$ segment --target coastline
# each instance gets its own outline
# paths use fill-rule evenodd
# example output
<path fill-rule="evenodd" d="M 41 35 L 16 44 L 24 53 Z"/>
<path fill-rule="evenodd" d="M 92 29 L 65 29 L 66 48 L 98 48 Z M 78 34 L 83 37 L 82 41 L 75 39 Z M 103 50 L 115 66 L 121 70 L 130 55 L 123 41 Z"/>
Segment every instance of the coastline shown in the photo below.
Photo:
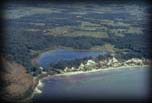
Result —
<path fill-rule="evenodd" d="M 56 74 L 52 75 L 48 74 L 45 76 L 41 78 L 39 78 L 38 82 L 33 91 L 31 98 L 34 98 L 32 97 L 36 94 L 41 94 L 42 92 L 43 91 L 39 89 L 44 86 L 43 82 L 41 81 L 44 79 L 50 78 L 52 76 L 68 76 L 80 74 L 84 74 L 96 72 L 102 71 L 117 70 L 123 69 L 126 68 L 131 69 L 129 68 L 133 68 L 136 67 L 134 68 L 143 67 L 149 67 L 149 65 L 144 65 L 140 66 L 142 65 L 138 65 L 130 66 L 129 65 L 127 66 L 113 67 L 109 67 L 104 69 L 102 68 L 98 69 L 94 69 L 86 71 L 80 71 L 66 72 L 58 74 Z"/>
<path fill-rule="evenodd" d="M 32 94 L 32 98 L 34 95 L 35 94 L 39 94 L 43 92 L 39 89 L 45 85 L 42 83 L 42 79 L 44 78 L 40 79 L 39 78 L 38 83 L 34 90 Z"/>
<path fill-rule="evenodd" d="M 134 68 L 143 67 L 149 67 L 149 65 L 145 65 L 139 66 L 140 65 L 135 65 L 133 66 L 127 66 L 113 67 L 109 67 L 104 69 L 102 68 L 98 69 L 94 69 L 86 71 L 81 71 L 83 70 L 79 71 L 66 72 L 62 73 L 53 75 L 54 76 L 67 76 L 80 74 L 84 74 L 96 72 L 103 71 L 116 70 L 125 69 L 123 68 L 128 68 L 128 69 L 132 68 L 136 67 Z M 48 74 L 49 75 L 41 79 L 50 78 L 48 77 L 53 76 Z"/>
<path fill-rule="evenodd" d="M 129 68 L 128 69 L 132 68 L 150 66 L 147 64 L 145 64 L 145 61 L 141 59 L 135 58 L 130 59 L 125 61 L 119 62 L 119 60 L 117 60 L 113 55 L 112 58 L 103 60 L 102 61 L 101 63 L 105 63 L 101 65 L 107 64 L 105 65 L 108 67 L 99 67 L 92 69 L 92 68 L 87 70 L 83 69 L 76 70 L 78 69 L 73 70 L 73 68 L 65 68 L 65 69 L 60 71 L 57 73 L 52 73 L 54 74 L 47 72 L 45 73 L 47 74 L 40 74 L 33 79 L 37 82 L 36 83 L 33 90 L 31 98 L 36 94 L 38 94 L 42 93 L 41 89 L 39 88 L 43 87 L 44 83 L 43 85 L 42 80 L 50 77 L 51 76 L 67 76 L 80 74 L 84 74 L 89 73 L 102 71 L 117 70 L 125 68 Z M 40 67 L 36 62 L 36 61 L 38 57 L 39 56 L 35 57 L 32 61 L 32 64 L 36 66 L 37 68 L 41 68 Z M 96 62 L 92 60 L 88 60 L 86 64 L 82 64 L 84 63 L 81 64 L 86 65 L 88 64 L 91 65 L 93 64 L 90 64 L 90 62 L 94 64 L 96 64 Z M 81 51 L 89 51 L 87 50 L 78 50 Z M 113 64 L 117 64 L 118 62 L 118 64 L 117 66 Z M 121 66 L 119 63 L 123 64 Z M 72 49 L 67 49 L 70 50 L 74 50 Z M 59 48 L 62 49 L 64 48 Z M 126 64 L 129 63 L 131 64 Z M 71 71 L 66 71 L 69 70 Z M 54 51 L 53 49 L 52 51 Z M 110 64 L 112 65 L 109 65 Z"/>
<path fill-rule="evenodd" d="M 59 74 L 56 74 L 56 76 L 67 76 L 80 74 L 84 74 L 96 72 L 101 71 L 106 71 L 113 70 L 117 70 L 127 68 L 129 69 L 135 67 L 146 67 L 149 65 L 145 65 L 141 66 L 136 65 L 134 66 L 127 66 L 113 67 L 109 67 L 104 69 L 102 68 L 98 69 L 94 69 L 86 71 L 81 71 L 67 72 Z"/>

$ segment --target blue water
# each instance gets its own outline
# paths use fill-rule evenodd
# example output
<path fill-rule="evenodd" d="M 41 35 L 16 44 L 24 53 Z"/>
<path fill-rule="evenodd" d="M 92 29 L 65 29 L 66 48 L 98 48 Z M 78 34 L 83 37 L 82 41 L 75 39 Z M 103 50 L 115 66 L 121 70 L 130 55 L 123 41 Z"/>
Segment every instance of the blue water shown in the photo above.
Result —
<path fill-rule="evenodd" d="M 48 68 L 49 64 L 53 62 L 56 62 L 64 60 L 71 60 L 78 59 L 86 57 L 91 57 L 89 56 L 93 57 L 97 57 L 99 55 L 103 55 L 107 53 L 107 51 L 92 51 L 82 50 L 84 51 L 80 50 L 82 51 L 78 50 L 70 50 L 59 49 L 55 50 L 51 50 L 43 53 L 38 57 L 37 62 L 38 64 L 45 68 Z"/>
<path fill-rule="evenodd" d="M 102 99 L 133 99 L 138 100 L 143 99 L 147 99 L 147 98 L 149 94 L 149 89 L 148 68 L 139 67 L 137 68 L 133 68 L 133 70 L 126 68 L 119 70 L 112 70 L 104 72 L 103 71 L 91 73 L 84 74 L 80 74 L 68 76 L 52 76 L 43 80 L 42 82 L 44 83 L 44 87 L 40 88 L 42 90 L 42 94 L 39 94 L 35 95 L 33 99 L 38 101 L 43 99 L 44 100 L 71 100 L 88 100 L 97 99 L 95 100 Z"/>

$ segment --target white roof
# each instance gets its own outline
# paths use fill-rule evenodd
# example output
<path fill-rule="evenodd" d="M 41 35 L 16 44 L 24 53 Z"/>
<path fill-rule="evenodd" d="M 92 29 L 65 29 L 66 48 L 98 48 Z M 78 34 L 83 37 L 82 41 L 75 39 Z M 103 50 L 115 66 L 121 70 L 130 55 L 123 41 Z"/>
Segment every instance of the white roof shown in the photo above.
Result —
<path fill-rule="evenodd" d="M 81 62 L 80 67 L 84 67 L 84 64 L 82 63 Z"/>
<path fill-rule="evenodd" d="M 88 60 L 86 65 L 96 64 L 96 62 L 92 60 Z"/>
<path fill-rule="evenodd" d="M 41 67 L 39 68 L 42 70 L 45 68 Z"/>

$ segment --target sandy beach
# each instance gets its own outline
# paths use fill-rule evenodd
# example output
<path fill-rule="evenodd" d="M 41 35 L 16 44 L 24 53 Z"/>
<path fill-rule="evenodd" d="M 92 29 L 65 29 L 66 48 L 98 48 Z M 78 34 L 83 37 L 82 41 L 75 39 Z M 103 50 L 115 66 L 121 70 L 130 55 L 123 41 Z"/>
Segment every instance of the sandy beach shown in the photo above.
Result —
<path fill-rule="evenodd" d="M 135 65 L 133 66 L 126 66 L 114 67 L 110 67 L 103 69 L 104 68 L 98 69 L 94 69 L 86 71 L 79 71 L 67 72 L 59 74 L 55 74 L 55 76 L 67 76 L 80 74 L 91 73 L 93 72 L 104 71 L 102 72 L 112 70 L 124 69 L 128 68 L 129 69 L 140 67 L 148 67 L 148 65 L 138 66 L 140 65 Z M 44 79 L 49 77 L 53 75 L 49 75 L 46 77 L 42 79 Z"/>

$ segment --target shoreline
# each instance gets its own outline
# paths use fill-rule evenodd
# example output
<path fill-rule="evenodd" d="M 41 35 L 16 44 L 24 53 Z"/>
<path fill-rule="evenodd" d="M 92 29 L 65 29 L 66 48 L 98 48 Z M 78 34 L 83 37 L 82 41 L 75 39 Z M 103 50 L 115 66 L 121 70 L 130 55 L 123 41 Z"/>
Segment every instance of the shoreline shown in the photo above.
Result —
<path fill-rule="evenodd" d="M 43 92 L 39 89 L 42 88 L 44 85 L 42 82 L 43 77 L 42 79 L 38 80 L 38 83 L 34 90 L 32 94 L 32 98 L 35 94 L 41 94 Z"/>
<path fill-rule="evenodd" d="M 124 62 L 133 62 L 133 65 L 127 64 L 127 65 L 125 64 L 117 66 L 112 66 L 114 65 L 105 67 L 104 68 L 100 67 L 92 69 L 84 70 L 86 69 L 82 70 L 81 68 L 81 70 L 65 71 L 64 70 L 59 72 L 59 73 L 50 74 L 49 72 L 46 72 L 46 74 L 40 74 L 34 78 L 37 83 L 32 91 L 33 91 L 32 94 L 31 98 L 34 98 L 32 97 L 36 94 L 39 94 L 43 92 L 39 89 L 43 86 L 41 85 L 45 85 L 42 82 L 42 80 L 48 78 L 52 76 L 69 76 L 73 75 L 84 74 L 96 72 L 102 71 L 117 70 L 125 68 L 129 68 L 128 69 L 132 68 L 149 66 L 148 64 L 143 63 L 143 61 L 140 59 L 134 60 L 137 58 L 134 58 L 130 59 L 132 61 L 128 61 L 130 60 Z M 112 57 L 108 62 L 107 60 L 105 64 L 113 62 L 113 63 L 118 62 L 119 64 L 119 62 L 113 55 L 113 59 Z M 36 66 L 37 67 L 39 67 L 37 63 L 36 62 L 37 59 L 40 55 L 36 57 L 35 57 L 32 62 L 32 64 Z M 91 51 L 89 50 L 78 50 L 81 51 Z M 74 49 L 69 48 L 71 49 L 69 49 L 68 47 L 68 50 L 76 50 Z M 55 49 L 51 50 L 51 51 L 55 51 L 57 49 L 53 50 Z M 62 47 L 58 49 L 63 49 Z M 136 63 L 137 60 L 137 64 Z M 140 62 L 142 61 L 142 63 Z"/>
<path fill-rule="evenodd" d="M 149 65 L 145 65 L 139 66 L 140 65 L 136 65 L 132 66 L 127 66 L 113 67 L 109 67 L 104 69 L 102 68 L 98 69 L 94 69 L 86 71 L 81 71 L 83 70 L 79 71 L 74 71 L 61 73 L 59 74 L 51 75 L 47 74 L 49 75 L 41 79 L 49 78 L 51 76 L 68 76 L 81 74 L 94 73 L 92 72 L 104 71 L 115 70 L 119 70 L 124 68 L 128 68 L 129 69 L 134 67 L 138 68 L 139 67 L 149 67 Z"/>
<path fill-rule="evenodd" d="M 56 76 L 67 76 L 80 74 L 84 74 L 96 72 L 101 71 L 106 71 L 113 70 L 117 70 L 125 68 L 129 68 L 128 69 L 135 67 L 146 67 L 149 65 L 145 65 L 141 66 L 136 65 L 134 66 L 127 66 L 113 67 L 109 67 L 104 69 L 102 68 L 98 69 L 94 69 L 86 71 L 81 71 L 67 72 L 59 74 L 56 74 Z"/>
<path fill-rule="evenodd" d="M 139 65 L 128 66 L 130 65 L 126 66 L 114 67 L 109 67 L 104 69 L 102 68 L 98 69 L 94 69 L 86 71 L 80 71 L 66 72 L 58 74 L 56 74 L 52 75 L 48 74 L 45 76 L 41 78 L 39 78 L 38 82 L 33 91 L 31 98 L 33 98 L 33 96 L 37 94 L 41 94 L 42 92 L 43 91 L 39 89 L 42 88 L 44 85 L 45 84 L 41 81 L 44 79 L 50 78 L 52 76 L 69 76 L 81 74 L 94 73 L 92 72 L 104 71 L 115 70 L 119 70 L 124 68 L 128 68 L 129 69 L 134 67 L 138 67 L 136 68 L 141 67 L 149 67 L 149 65 L 141 65 L 143 66 Z"/>

